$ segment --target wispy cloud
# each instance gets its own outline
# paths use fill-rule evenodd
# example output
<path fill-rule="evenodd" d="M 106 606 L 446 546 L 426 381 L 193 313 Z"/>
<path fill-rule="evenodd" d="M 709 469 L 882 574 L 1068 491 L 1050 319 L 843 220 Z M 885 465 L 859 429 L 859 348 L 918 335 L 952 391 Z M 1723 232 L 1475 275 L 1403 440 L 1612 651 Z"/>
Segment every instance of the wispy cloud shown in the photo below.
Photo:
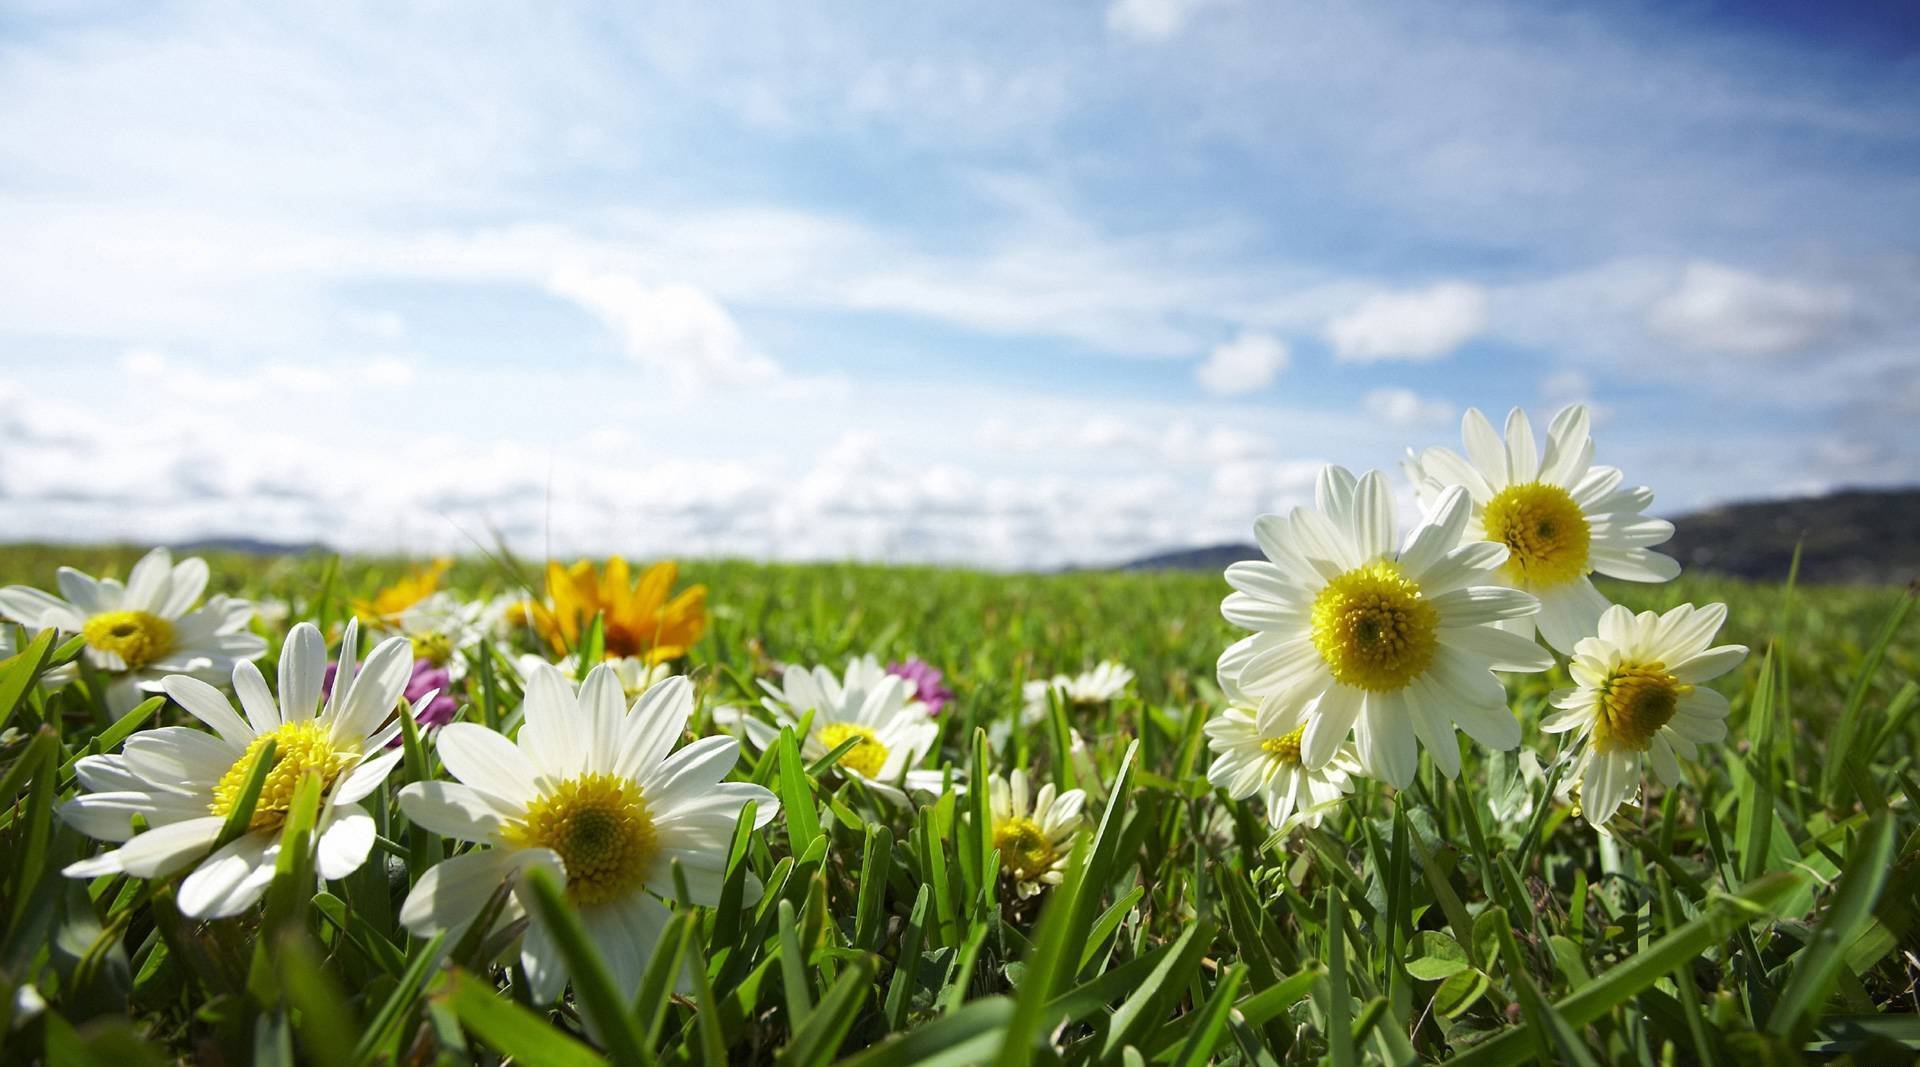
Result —
<path fill-rule="evenodd" d="M 260 528 L 380 548 L 446 547 L 487 522 L 534 546 L 963 559 L 1005 564 L 1116 558 L 1146 548 L 1243 535 L 1252 513 L 1302 498 L 1318 459 L 1377 465 L 1448 430 L 1459 407 L 1588 400 L 1609 414 L 1603 445 L 1673 507 L 1793 486 L 1911 477 L 1920 317 L 1920 81 L 1909 66 L 1712 23 L 1709 12 L 1479 5 L 1447 9 L 1122 0 L 1106 6 L 988 6 L 959 19 L 916 8 L 680 5 L 491 12 L 451 21 L 432 9 L 177 8 L 11 27 L 1 63 L 0 336 L 9 353 L 0 435 L 0 535 L 168 538 Z M 1710 402 L 1722 427 L 1691 417 Z"/>

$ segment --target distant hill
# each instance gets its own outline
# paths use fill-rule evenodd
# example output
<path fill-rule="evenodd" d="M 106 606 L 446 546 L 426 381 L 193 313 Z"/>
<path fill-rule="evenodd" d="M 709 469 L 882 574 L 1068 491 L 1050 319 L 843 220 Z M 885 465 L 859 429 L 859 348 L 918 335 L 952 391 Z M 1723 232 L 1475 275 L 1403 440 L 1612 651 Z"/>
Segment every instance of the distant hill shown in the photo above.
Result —
<path fill-rule="evenodd" d="M 326 545 L 318 542 L 290 543 L 238 536 L 232 537 L 210 537 L 173 544 L 171 548 L 176 552 L 230 552 L 251 555 L 267 556 L 323 554 L 332 551 Z"/>
<path fill-rule="evenodd" d="M 1758 580 L 1785 580 L 1797 542 L 1803 543 L 1800 581 L 1817 584 L 1902 584 L 1920 578 L 1920 488 L 1887 490 L 1842 490 L 1825 496 L 1737 503 L 1711 508 L 1675 519 L 1676 536 L 1658 550 L 1676 557 L 1687 568 Z M 1228 544 L 1159 553 L 1124 564 L 1122 570 L 1222 570 L 1234 561 L 1263 558 L 1251 544 Z"/>

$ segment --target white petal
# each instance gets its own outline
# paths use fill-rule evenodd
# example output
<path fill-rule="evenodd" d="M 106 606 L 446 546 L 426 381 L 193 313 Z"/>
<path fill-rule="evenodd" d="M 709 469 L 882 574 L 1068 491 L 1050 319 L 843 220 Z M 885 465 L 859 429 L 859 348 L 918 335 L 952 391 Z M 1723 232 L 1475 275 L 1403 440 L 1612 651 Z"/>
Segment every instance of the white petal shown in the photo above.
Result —
<path fill-rule="evenodd" d="M 478 724 L 458 722 L 441 727 L 434 746 L 448 773 L 463 783 L 490 794 L 508 806 L 521 809 L 539 794 L 535 782 L 536 772 L 520 749 L 501 735 Z"/>
<path fill-rule="evenodd" d="M 395 748 L 363 760 L 350 771 L 335 787 L 333 799 L 335 803 L 354 803 L 364 798 L 380 786 L 403 756 L 403 750 Z"/>
<path fill-rule="evenodd" d="M 234 689 L 246 714 L 248 722 L 256 733 L 270 733 L 281 725 L 279 707 L 258 668 L 252 663 L 243 661 L 234 668 L 232 677 Z"/>
<path fill-rule="evenodd" d="M 395 635 L 379 644 L 363 663 L 343 704 L 339 707 L 330 728 L 330 736 L 336 744 L 359 744 L 395 714 L 401 696 L 410 677 L 413 663 L 411 646 L 407 637 Z"/>
<path fill-rule="evenodd" d="M 1335 684 L 1320 695 L 1309 713 L 1310 717 L 1302 738 L 1302 762 L 1310 768 L 1319 768 L 1329 761 L 1352 729 L 1363 704 L 1363 691 Z"/>
<path fill-rule="evenodd" d="M 525 720 L 516 740 L 537 773 L 555 782 L 572 777 L 586 769 L 587 755 L 583 745 L 586 724 L 579 714 L 575 693 L 570 683 L 552 666 L 542 665 L 528 681 L 522 707 Z"/>
<path fill-rule="evenodd" d="M 1483 503 L 1495 495 L 1484 474 L 1466 459 L 1444 447 L 1432 447 L 1421 453 L 1419 462 L 1424 473 L 1430 478 L 1444 486 L 1458 486 L 1463 488 L 1473 500 Z"/>
<path fill-rule="evenodd" d="M 199 919 L 225 918 L 244 911 L 258 900 L 272 881 L 278 849 L 278 835 L 261 832 L 244 834 L 206 859 L 178 887 L 177 906 L 184 916 Z"/>
<path fill-rule="evenodd" d="M 1440 614 L 1440 624 L 1445 627 L 1456 627 L 1494 622 L 1502 619 L 1517 618 L 1535 614 L 1538 610 L 1538 600 L 1531 595 L 1516 589 L 1493 586 L 1472 586 L 1453 590 L 1432 598 L 1431 602 Z"/>
<path fill-rule="evenodd" d="M 283 720 L 287 722 L 301 722 L 310 720 L 314 717 L 322 696 L 327 658 L 324 639 L 314 624 L 302 622 L 291 628 L 282 647 L 278 670 L 280 687 L 279 704 Z"/>
<path fill-rule="evenodd" d="M 71 605 L 39 589 L 17 585 L 0 589 L 0 614 L 32 630 L 50 627 L 76 633 L 84 626 L 85 617 Z"/>
<path fill-rule="evenodd" d="M 1356 502 L 1357 479 L 1349 470 L 1336 464 L 1322 467 L 1316 480 L 1315 506 L 1342 530 L 1351 533 Z"/>
<path fill-rule="evenodd" d="M 1260 696 L 1270 695 L 1317 687 L 1328 677 L 1323 658 L 1310 638 L 1304 636 L 1288 641 L 1273 640 L 1263 637 L 1261 643 L 1252 646 L 1234 681 L 1235 685 L 1249 694 Z"/>
<path fill-rule="evenodd" d="M 127 741 L 122 750 L 123 765 L 134 775 L 165 788 L 183 786 L 207 788 L 220 779 L 234 764 L 241 754 L 234 746 L 202 731 L 186 727 L 162 727 L 137 733 Z"/>
<path fill-rule="evenodd" d="M 1470 626 L 1454 629 L 1443 629 L 1439 634 L 1442 643 L 1467 652 L 1494 670 L 1512 672 L 1534 672 L 1548 670 L 1555 663 L 1552 654 L 1534 641 L 1488 626 Z"/>
<path fill-rule="evenodd" d="M 1237 592 L 1228 595 L 1222 603 L 1222 615 L 1228 622 L 1243 628 L 1258 631 L 1298 631 L 1308 623 L 1308 615 L 1305 607 L 1298 604 L 1282 603 Z"/>
<path fill-rule="evenodd" d="M 1506 464 L 1509 484 L 1522 484 L 1534 481 L 1538 471 L 1538 449 L 1530 421 L 1523 410 L 1517 407 L 1511 410 L 1506 426 L 1505 441 Z"/>
<path fill-rule="evenodd" d="M 678 806 L 686 796 L 697 796 L 709 790 L 724 778 L 737 762 L 739 745 L 736 739 L 724 735 L 698 739 L 650 770 L 646 776 L 640 779 L 642 792 L 649 802 L 667 806 Z"/>
<path fill-rule="evenodd" d="M 171 590 L 173 565 L 170 554 L 164 547 L 156 547 L 140 559 L 129 572 L 123 605 L 126 609 L 159 614 Z"/>
<path fill-rule="evenodd" d="M 585 734 L 585 769 L 597 773 L 606 773 L 612 770 L 619 753 L 627 707 L 623 685 L 613 666 L 602 662 L 590 670 L 580 689 L 577 700 L 581 728 Z"/>
<path fill-rule="evenodd" d="M 1398 561 L 1406 575 L 1418 582 L 1425 578 L 1435 563 L 1459 547 L 1470 512 L 1470 502 L 1464 489 L 1454 486 L 1442 492 L 1417 526 L 1411 532 L 1402 550 Z"/>
<path fill-rule="evenodd" d="M 523 938 L 520 960 L 529 982 L 529 997 L 535 1005 L 548 1005 L 557 1000 L 567 987 L 568 975 L 564 959 L 539 914 L 530 908 L 530 920 Z"/>
<path fill-rule="evenodd" d="M 367 859 L 375 839 L 375 824 L 370 815 L 357 807 L 352 807 L 340 814 L 338 808 L 329 825 L 320 834 L 316 852 L 316 871 L 321 879 L 331 881 L 343 878 L 357 870 Z"/>
<path fill-rule="evenodd" d="M 1461 758 L 1452 723 L 1441 710 L 1440 698 L 1432 683 L 1425 678 L 1416 680 L 1406 701 L 1408 722 L 1421 743 L 1428 751 L 1436 767 L 1445 777 L 1452 779 L 1458 776 L 1461 766 Z"/>
<path fill-rule="evenodd" d="M 1462 703 L 1450 705 L 1448 710 L 1456 724 L 1471 738 L 1487 748 L 1499 751 L 1509 750 L 1518 747 L 1522 736 L 1520 725 L 1506 705 L 1492 706 Z"/>
<path fill-rule="evenodd" d="M 1669 672 L 1682 682 L 1697 683 L 1719 677 L 1738 666 L 1748 654 L 1748 648 L 1740 645 L 1725 645 L 1710 649 L 1668 666 Z"/>
<path fill-rule="evenodd" d="M 1485 586 L 1494 581 L 1496 569 L 1507 560 L 1510 551 L 1502 544 L 1484 541 L 1466 543 L 1445 553 L 1416 575 L 1409 570 L 1407 576 L 1418 584 L 1424 596 L 1434 597 L 1471 585 Z"/>
<path fill-rule="evenodd" d="M 457 783 L 428 781 L 411 783 L 401 790 L 398 797 L 401 809 L 412 822 L 434 832 L 460 840 L 481 843 L 497 843 L 500 829 L 521 811 L 501 803 L 498 799 L 469 786 Z"/>
<path fill-rule="evenodd" d="M 1418 766 L 1418 748 L 1416 736 L 1403 716 L 1394 716 L 1390 705 L 1400 704 L 1399 710 L 1404 711 L 1404 700 L 1395 700 L 1379 694 L 1368 694 L 1365 709 L 1355 722 L 1355 739 L 1362 763 L 1371 775 L 1398 789 L 1403 789 L 1411 783 Z"/>
<path fill-rule="evenodd" d="M 163 690 L 178 704 L 230 742 L 243 747 L 250 743 L 256 736 L 251 728 L 221 693 L 203 681 L 183 675 L 170 675 L 162 681 Z"/>
<path fill-rule="evenodd" d="M 91 577 L 70 567 L 60 567 L 56 573 L 56 580 L 62 596 L 83 616 L 88 617 L 105 612 L 119 609 L 121 605 L 118 583 L 98 583 Z"/>
<path fill-rule="evenodd" d="M 672 913 L 661 902 L 644 893 L 633 893 L 602 905 L 581 909 L 583 921 L 590 937 L 601 952 L 612 974 L 616 988 L 630 1001 L 637 992 Z"/>
<path fill-rule="evenodd" d="M 205 560 L 196 557 L 183 560 L 174 566 L 171 576 L 170 588 L 166 597 L 161 603 L 159 612 L 163 617 L 177 618 L 189 612 L 204 592 L 209 580 L 209 569 Z"/>
<path fill-rule="evenodd" d="M 1392 497 L 1383 474 L 1375 469 L 1362 477 L 1354 494 L 1351 533 L 1359 552 L 1366 559 L 1386 557 L 1394 552 L 1396 529 Z"/>
<path fill-rule="evenodd" d="M 1468 456 L 1491 488 L 1497 489 L 1508 485 L 1505 443 L 1485 416 L 1476 408 L 1470 407 L 1463 416 L 1462 433 Z"/>
<path fill-rule="evenodd" d="M 1651 740 L 1647 753 L 1651 765 L 1655 774 L 1664 785 L 1670 788 L 1677 785 L 1681 779 L 1681 772 L 1671 747 L 1665 737 L 1657 732 Z"/>
<path fill-rule="evenodd" d="M 460 931 L 477 916 L 478 912 L 507 877 L 518 869 L 519 853 L 504 849 L 480 849 L 447 859 L 427 870 L 414 885 L 399 913 L 400 923 L 415 936 L 426 937 L 439 930 Z"/>
<path fill-rule="evenodd" d="M 1586 577 L 1580 577 L 1556 587 L 1535 592 L 1542 605 L 1536 621 L 1541 633 L 1552 647 L 1563 653 L 1571 653 L 1580 640 L 1597 633 L 1600 619 L 1610 603 Z"/>
<path fill-rule="evenodd" d="M 1590 432 L 1590 416 L 1584 405 L 1570 405 L 1557 414 L 1550 425 L 1545 455 L 1538 476 L 1540 481 L 1564 487 L 1570 487 L 1590 462 L 1593 448 Z"/>

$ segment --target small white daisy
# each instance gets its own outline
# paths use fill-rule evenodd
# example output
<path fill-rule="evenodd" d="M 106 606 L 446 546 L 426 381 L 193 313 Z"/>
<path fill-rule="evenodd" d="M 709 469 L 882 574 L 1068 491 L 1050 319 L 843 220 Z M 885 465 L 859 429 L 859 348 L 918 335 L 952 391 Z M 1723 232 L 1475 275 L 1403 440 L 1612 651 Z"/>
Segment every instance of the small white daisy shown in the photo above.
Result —
<path fill-rule="evenodd" d="M 451 680 L 458 681 L 466 675 L 467 663 L 464 653 L 478 646 L 485 635 L 482 613 L 487 605 L 465 602 L 445 592 L 436 592 L 409 605 L 393 621 L 393 628 L 409 639 L 415 657 L 447 670 Z"/>
<path fill-rule="evenodd" d="M 129 738 L 118 755 L 86 756 L 75 769 L 86 792 L 59 808 L 62 819 L 90 837 L 125 843 L 110 852 L 67 866 L 66 875 L 89 878 L 114 872 L 141 878 L 161 878 L 197 862 L 216 840 L 266 741 L 275 742 L 275 757 L 245 833 L 198 864 L 178 888 L 178 907 L 191 918 L 233 916 L 256 902 L 274 876 L 283 825 L 299 781 L 308 770 L 319 773 L 326 788 L 317 831 L 317 869 L 321 879 L 342 879 L 364 863 L 375 836 L 374 820 L 356 803 L 379 786 L 403 753 L 386 747 L 401 730 L 395 712 L 410 672 L 411 658 L 404 638 L 385 640 L 355 671 L 356 624 L 348 623 L 332 692 L 322 694 L 327 657 L 323 636 L 312 624 L 300 623 L 290 630 L 280 655 L 278 699 L 252 662 L 235 665 L 232 681 L 245 717 L 220 692 L 192 676 L 172 675 L 162 680 L 166 694 L 215 733 L 179 726 L 142 730 Z M 134 835 L 132 816 L 142 815 L 150 829 Z"/>
<path fill-rule="evenodd" d="M 1397 549 L 1393 501 L 1383 476 L 1375 470 L 1358 479 L 1341 467 L 1327 467 L 1317 481 L 1317 506 L 1259 518 L 1254 534 L 1267 560 L 1235 563 L 1225 573 L 1233 592 L 1221 606 L 1227 621 L 1257 631 L 1222 654 L 1221 672 L 1250 697 L 1311 700 L 1302 741 L 1303 762 L 1310 768 L 1325 767 L 1352 730 L 1360 765 L 1367 774 L 1404 789 L 1415 775 L 1420 745 L 1427 748 L 1441 772 L 1452 778 L 1461 765 L 1453 725 L 1492 749 L 1518 746 L 1521 732 L 1494 671 L 1541 672 L 1553 663 L 1547 650 L 1494 624 L 1536 612 L 1537 600 L 1522 591 L 1490 585 L 1489 575 L 1507 559 L 1504 545 L 1461 541 L 1470 505 L 1464 489 L 1448 490 Z"/>
<path fill-rule="evenodd" d="M 676 895 L 672 866 L 678 861 L 693 902 L 707 907 L 719 903 L 727 856 L 740 813 L 748 802 L 756 803 L 755 830 L 770 823 L 778 807 L 775 795 L 757 785 L 723 780 L 738 760 L 738 741 L 728 736 L 705 737 L 673 752 L 693 708 L 692 688 L 684 678 L 666 678 L 629 705 L 614 669 L 600 664 L 578 688 L 551 665 L 534 671 L 523 702 L 524 722 L 515 741 L 475 723 L 453 723 L 441 729 L 434 746 L 454 782 L 416 782 L 402 789 L 398 800 L 409 819 L 434 832 L 486 846 L 446 860 L 425 872 L 402 906 L 400 921 L 418 937 L 449 929 L 458 937 L 503 882 L 514 881 L 525 867 L 539 865 L 555 873 L 624 992 L 636 991 L 671 912 L 658 898 Z M 529 913 L 519 956 L 538 1004 L 557 1000 L 568 980 L 565 962 L 537 913 L 516 896 L 512 914 Z M 757 900 L 761 886 L 749 878 L 748 901 Z"/>
<path fill-rule="evenodd" d="M 1309 717 L 1307 702 L 1290 693 L 1259 701 L 1247 696 L 1232 680 L 1231 665 L 1221 670 L 1221 684 L 1229 706 L 1203 726 L 1215 757 L 1206 774 L 1210 783 L 1238 801 L 1260 793 L 1270 821 L 1279 831 L 1291 830 L 1295 825 L 1318 826 L 1329 809 L 1337 805 L 1352 788 L 1350 773 L 1356 766 L 1350 747 L 1343 745 L 1331 761 L 1315 769 L 1303 763 L 1301 745 Z"/>
<path fill-rule="evenodd" d="M 1664 582 L 1679 575 L 1678 562 L 1649 548 L 1673 537 L 1672 523 L 1643 514 L 1654 498 L 1647 487 L 1620 487 L 1624 477 L 1618 468 L 1589 465 L 1594 452 L 1586 407 L 1575 405 L 1562 410 L 1550 424 L 1543 458 L 1537 454 L 1533 427 L 1518 407 L 1509 414 L 1504 440 L 1478 409 L 1468 409 L 1462 423 L 1468 459 L 1440 446 L 1415 455 L 1410 449 L 1403 465 L 1423 503 L 1431 504 L 1450 486 L 1464 487 L 1473 503 L 1465 538 L 1505 544 L 1510 553 L 1495 580 L 1531 593 L 1542 603 L 1537 616 L 1506 621 L 1502 627 L 1529 637 L 1537 629 L 1555 649 L 1567 654 L 1582 637 L 1592 633 L 1608 602 L 1588 577 L 1594 572 L 1629 581 Z"/>
<path fill-rule="evenodd" d="M 1644 756 L 1664 785 L 1676 786 L 1681 778 L 1677 757 L 1693 758 L 1697 745 L 1723 741 L 1730 707 L 1725 696 L 1701 684 L 1726 673 L 1743 661 L 1749 649 L 1741 645 L 1711 645 L 1726 617 L 1725 604 L 1695 607 L 1687 603 L 1660 614 L 1649 611 L 1636 615 L 1618 604 L 1607 609 L 1599 620 L 1597 634 L 1578 641 L 1569 668 L 1577 687 L 1554 692 L 1550 701 L 1556 709 L 1540 723 L 1543 733 L 1575 732 L 1586 743 L 1574 770 L 1584 816 L 1595 826 L 1605 823 L 1624 802 L 1639 795 Z"/>
<path fill-rule="evenodd" d="M 26 585 L 0 588 L 0 614 L 35 632 L 48 628 L 85 637 L 88 662 L 108 675 L 107 703 L 116 714 L 124 714 L 144 699 L 142 693 L 160 692 L 163 677 L 183 674 L 214 683 L 226 680 L 238 662 L 261 658 L 268 648 L 265 639 L 246 630 L 255 612 L 249 602 L 217 595 L 195 610 L 210 577 L 206 562 L 194 557 L 174 564 L 167 549 L 155 548 L 134 565 L 125 583 L 112 579 L 96 579 L 67 566 L 57 572 L 61 598 Z"/>
<path fill-rule="evenodd" d="M 1039 679 L 1026 682 L 1023 687 L 1023 721 L 1030 725 L 1045 719 L 1049 712 L 1049 694 L 1058 690 L 1063 702 L 1073 708 L 1093 708 L 1105 705 L 1124 693 L 1136 677 L 1128 667 L 1113 661 L 1103 661 L 1091 670 L 1072 676 L 1061 674 L 1048 679 Z"/>
<path fill-rule="evenodd" d="M 1016 768 L 1006 778 L 996 774 L 989 779 L 989 808 L 994 846 L 998 849 L 1002 872 L 1014 884 L 1018 898 L 1025 899 L 1038 894 L 1045 886 L 1061 884 L 1072 849 L 1073 839 L 1083 825 L 1081 813 L 1086 797 L 1080 788 L 1057 793 L 1052 782 L 1042 785 L 1037 794 L 1030 794 L 1028 778 L 1023 770 Z"/>
<path fill-rule="evenodd" d="M 778 687 L 764 680 L 760 683 L 767 694 L 761 702 L 778 725 L 768 723 L 736 709 L 716 709 L 716 721 L 738 724 L 756 746 L 764 749 L 777 742 L 780 726 L 797 727 L 809 711 L 813 713 L 808 734 L 801 739 L 801 755 L 809 761 L 820 759 L 852 737 L 859 741 L 839 758 L 838 771 L 856 777 L 892 802 L 906 803 L 901 784 L 914 789 L 940 789 L 941 772 L 916 769 L 937 740 L 939 729 L 920 702 L 910 699 L 914 683 L 886 672 L 871 655 L 852 659 L 842 677 L 823 667 L 788 666 Z"/>

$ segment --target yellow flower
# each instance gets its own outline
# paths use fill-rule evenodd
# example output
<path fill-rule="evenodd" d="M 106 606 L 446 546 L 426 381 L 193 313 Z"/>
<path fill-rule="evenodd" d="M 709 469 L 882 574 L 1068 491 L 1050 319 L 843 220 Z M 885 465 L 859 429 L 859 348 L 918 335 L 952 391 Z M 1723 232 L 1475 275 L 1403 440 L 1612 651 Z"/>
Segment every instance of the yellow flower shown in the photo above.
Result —
<path fill-rule="evenodd" d="M 382 589 L 370 600 L 355 600 L 353 606 L 356 615 L 370 623 L 390 623 L 408 608 L 434 593 L 437 589 L 441 578 L 453 562 L 447 558 L 440 558 Z"/>
<path fill-rule="evenodd" d="M 637 657 L 653 664 L 681 658 L 703 633 L 707 624 L 705 586 L 696 584 L 669 599 L 677 574 L 677 563 L 663 562 L 650 566 L 635 580 L 625 559 L 613 556 L 601 571 L 584 559 L 569 566 L 549 562 L 547 576 L 548 605 L 533 605 L 533 624 L 556 653 L 574 650 L 596 614 L 603 615 L 605 653 L 608 658 Z"/>

